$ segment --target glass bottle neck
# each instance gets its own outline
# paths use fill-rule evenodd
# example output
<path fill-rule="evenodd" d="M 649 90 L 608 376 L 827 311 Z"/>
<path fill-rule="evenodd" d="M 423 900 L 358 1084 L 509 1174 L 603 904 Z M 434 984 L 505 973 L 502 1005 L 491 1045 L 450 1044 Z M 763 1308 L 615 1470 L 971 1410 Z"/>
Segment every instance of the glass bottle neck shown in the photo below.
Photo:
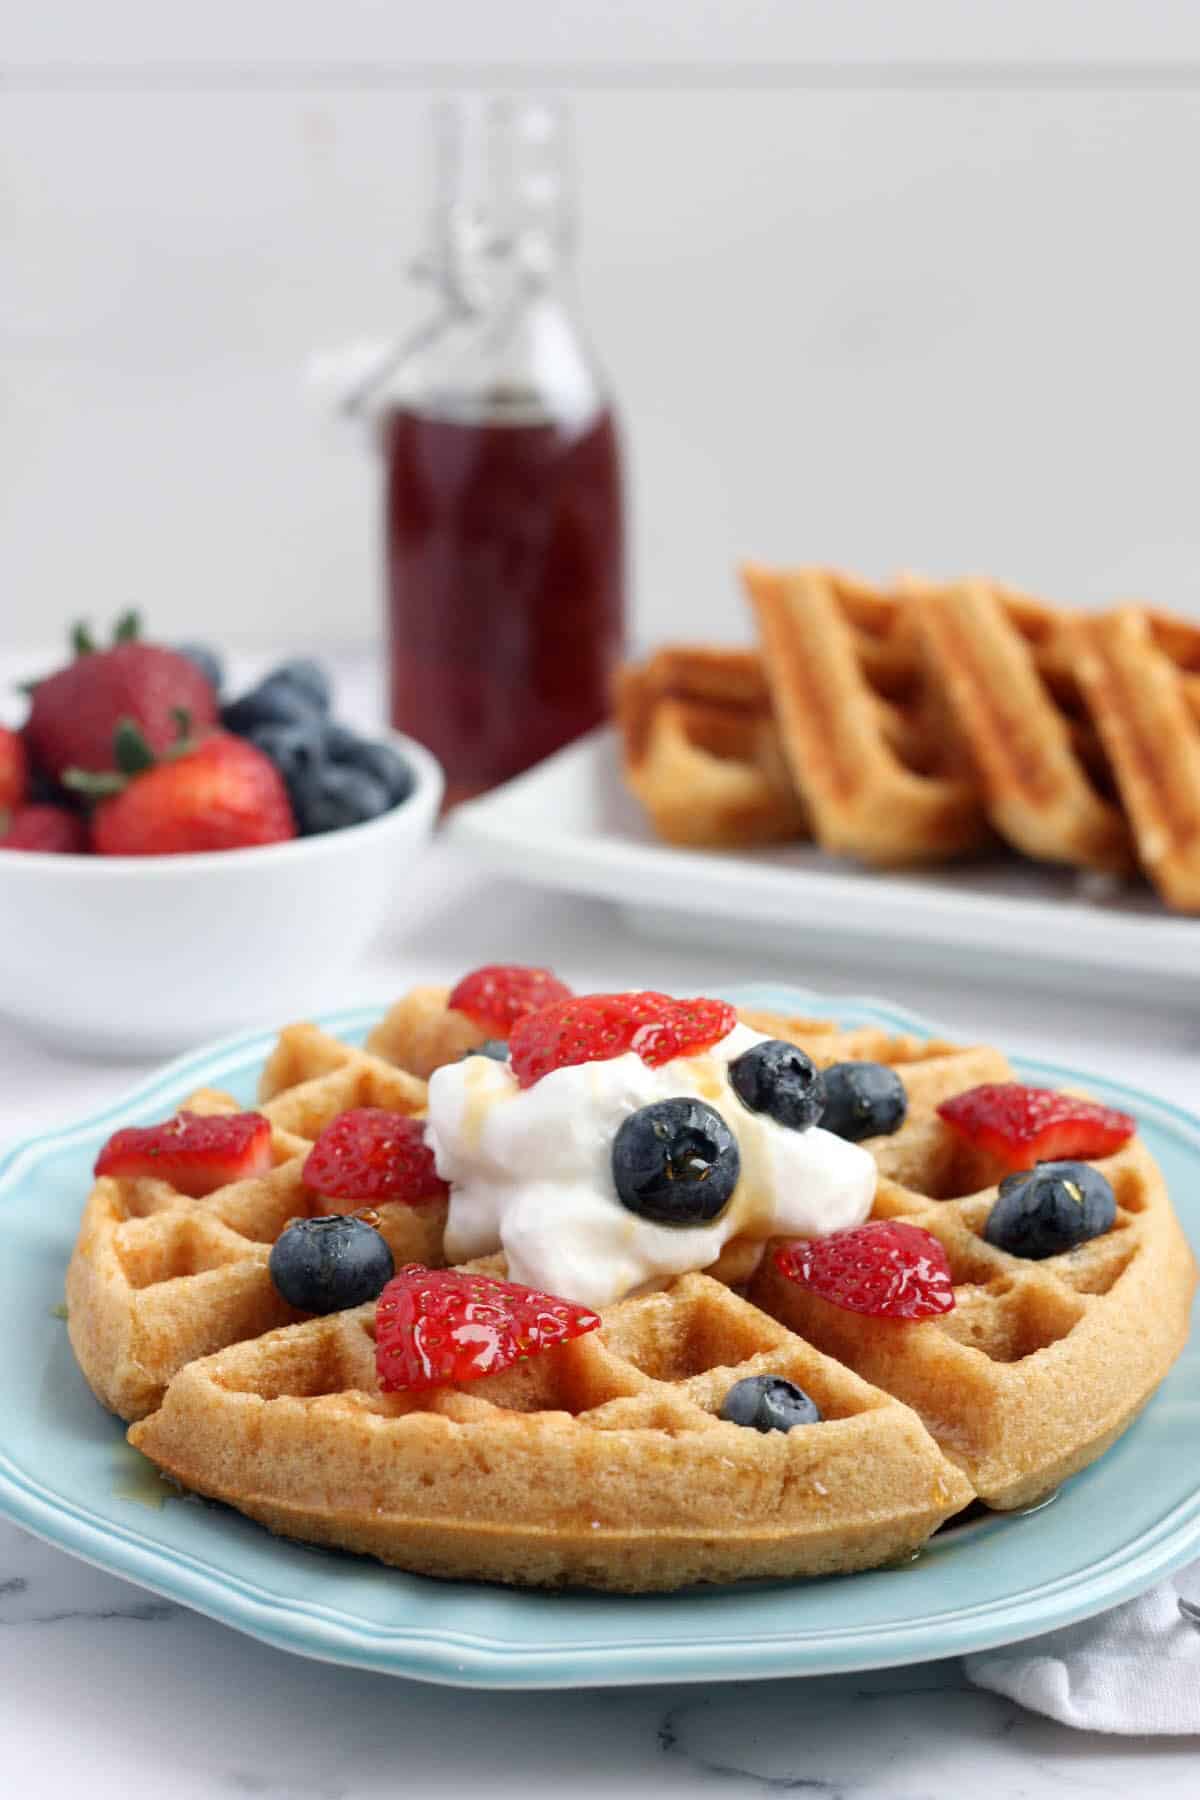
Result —
<path fill-rule="evenodd" d="M 455 309 L 478 313 L 503 309 L 561 285 L 569 262 L 574 224 L 568 169 L 565 115 L 560 105 L 543 100 L 466 97 L 441 103 L 436 114 L 437 174 L 436 178 L 435 273 Z"/>

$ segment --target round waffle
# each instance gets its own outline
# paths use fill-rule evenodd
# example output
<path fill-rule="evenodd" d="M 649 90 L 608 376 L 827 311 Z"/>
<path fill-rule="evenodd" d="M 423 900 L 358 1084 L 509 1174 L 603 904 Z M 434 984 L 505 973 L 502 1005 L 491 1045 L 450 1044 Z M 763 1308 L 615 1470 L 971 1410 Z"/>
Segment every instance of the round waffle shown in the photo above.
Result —
<path fill-rule="evenodd" d="M 311 1141 L 338 1113 L 362 1104 L 420 1113 L 425 1084 L 398 1063 L 430 1061 L 463 1034 L 442 990 L 425 988 L 397 1005 L 360 1052 L 307 1025 L 284 1031 L 262 1074 L 262 1107 L 272 1122 L 276 1166 L 266 1175 L 190 1200 L 159 1181 L 100 1180 L 90 1198 L 68 1277 L 69 1328 L 76 1355 L 101 1401 L 135 1423 L 129 1438 L 171 1477 L 284 1533 L 434 1575 L 644 1591 L 750 1576 L 812 1575 L 871 1567 L 911 1551 L 975 1497 L 997 1508 L 1025 1506 L 1105 1450 L 1151 1395 L 1184 1343 L 1196 1269 L 1151 1156 L 1136 1140 L 1103 1164 L 1119 1203 L 1115 1228 L 1067 1255 L 1033 1265 L 992 1248 L 982 1237 L 998 1171 L 954 1136 L 935 1113 L 940 1099 L 1012 1073 L 1000 1053 L 753 1012 L 742 1016 L 757 1029 L 799 1043 L 823 1065 L 860 1057 L 893 1064 L 909 1093 L 908 1119 L 896 1134 L 867 1143 L 881 1170 L 876 1217 L 909 1217 L 943 1241 L 955 1280 L 956 1310 L 939 1320 L 909 1323 L 845 1313 L 781 1278 L 761 1243 L 735 1239 L 715 1266 L 606 1308 L 599 1330 L 483 1380 L 416 1393 L 381 1393 L 374 1366 L 374 1306 L 305 1320 L 276 1295 L 266 1266 L 272 1241 L 297 1214 L 339 1210 L 305 1187 L 301 1171 Z M 821 1423 L 764 1435 L 719 1420 L 721 1400 L 738 1379 L 761 1372 L 795 1379 L 820 1405 Z M 377 1209 L 397 1261 L 441 1262 L 444 1202 Z M 200 1094 L 197 1110 L 233 1108 L 228 1096 Z"/>

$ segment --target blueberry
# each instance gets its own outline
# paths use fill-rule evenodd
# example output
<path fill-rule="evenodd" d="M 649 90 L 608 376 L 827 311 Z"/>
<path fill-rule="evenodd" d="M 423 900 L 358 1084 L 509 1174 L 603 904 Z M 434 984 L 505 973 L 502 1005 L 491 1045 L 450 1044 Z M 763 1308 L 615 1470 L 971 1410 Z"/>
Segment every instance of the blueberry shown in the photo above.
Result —
<path fill-rule="evenodd" d="M 907 1112 L 907 1094 L 899 1077 L 890 1066 L 869 1062 L 843 1062 L 823 1070 L 824 1108 L 821 1119 L 823 1128 L 842 1138 L 855 1142 L 896 1131 L 903 1122 Z"/>
<path fill-rule="evenodd" d="M 390 810 L 391 802 L 383 785 L 367 773 L 351 767 L 330 763 L 318 763 L 296 783 L 291 797 L 302 834 L 313 835 L 339 829 L 366 821 Z"/>
<path fill-rule="evenodd" d="M 345 725 L 333 720 L 326 720 L 323 725 L 325 754 L 331 760 L 337 762 L 353 762 L 355 750 L 362 740 L 357 732 Z"/>
<path fill-rule="evenodd" d="M 300 1219 L 289 1226 L 274 1243 L 269 1260 L 270 1277 L 280 1296 L 291 1305 L 307 1313 L 324 1314 L 353 1307 L 377 1297 L 395 1272 L 391 1250 L 382 1235 L 363 1220 L 352 1216 L 334 1215 Z"/>
<path fill-rule="evenodd" d="M 297 658 L 286 661 L 270 672 L 264 685 L 286 685 L 304 697 L 311 709 L 323 715 L 328 714 L 332 701 L 332 687 L 328 676 L 322 667 L 312 659 Z"/>
<path fill-rule="evenodd" d="M 612 1170 L 618 1198 L 627 1209 L 653 1222 L 671 1226 L 695 1226 L 710 1222 L 725 1209 L 740 1175 L 740 1153 L 732 1131 L 718 1112 L 701 1101 L 684 1097 L 660 1101 L 637 1110 L 622 1122 L 612 1146 Z"/>
<path fill-rule="evenodd" d="M 739 1380 L 727 1393 L 718 1412 L 722 1420 L 763 1432 L 776 1431 L 788 1432 L 796 1426 L 818 1423 L 822 1418 L 819 1408 L 805 1391 L 786 1378 L 770 1375 L 758 1375 Z"/>
<path fill-rule="evenodd" d="M 488 1039 L 476 1048 L 464 1051 L 458 1060 L 462 1061 L 471 1056 L 477 1055 L 501 1062 L 505 1062 L 509 1059 L 510 1047 L 507 1041 L 496 1039 Z"/>
<path fill-rule="evenodd" d="M 261 727 L 269 725 L 303 724 L 321 716 L 302 690 L 275 677 L 270 677 L 221 709 L 222 723 L 229 732 L 244 736 Z"/>
<path fill-rule="evenodd" d="M 391 745 L 366 739 L 341 724 L 331 723 L 325 727 L 325 751 L 330 760 L 338 764 L 360 769 L 382 783 L 388 792 L 390 803 L 396 805 L 407 799 L 415 784 L 415 777 L 409 762 Z"/>
<path fill-rule="evenodd" d="M 987 1242 L 1013 1255 L 1036 1261 L 1056 1255 L 1111 1229 L 1116 1219 L 1115 1195 L 1107 1177 L 1086 1163 L 1071 1161 L 1050 1161 L 1041 1163 L 1033 1170 L 1014 1173 L 1003 1180 L 983 1233 Z"/>
<path fill-rule="evenodd" d="M 259 725 L 249 730 L 248 740 L 264 752 L 275 765 L 291 792 L 294 786 L 303 782 L 321 759 L 322 749 L 321 733 L 317 722 L 310 719 L 300 723 Z"/>
<path fill-rule="evenodd" d="M 767 1040 L 746 1051 L 729 1065 L 730 1084 L 749 1111 L 766 1114 L 780 1124 L 799 1131 L 808 1129 L 820 1120 L 824 1099 L 822 1077 L 815 1064 L 802 1050 L 781 1040 Z"/>
<path fill-rule="evenodd" d="M 215 692 L 219 693 L 224 682 L 224 667 L 221 659 L 215 651 L 204 645 L 193 643 L 182 643 L 175 646 L 176 652 L 194 664 L 209 682 Z"/>

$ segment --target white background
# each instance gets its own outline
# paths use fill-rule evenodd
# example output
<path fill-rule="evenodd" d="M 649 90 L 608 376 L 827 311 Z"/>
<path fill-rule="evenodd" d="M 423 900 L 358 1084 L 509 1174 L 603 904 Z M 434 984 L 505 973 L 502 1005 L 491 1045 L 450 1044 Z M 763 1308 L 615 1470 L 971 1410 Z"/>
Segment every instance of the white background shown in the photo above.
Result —
<path fill-rule="evenodd" d="M 573 94 L 583 229 L 579 274 L 589 325 L 618 390 L 634 487 L 637 634 L 744 634 L 732 567 L 739 555 L 840 561 L 877 575 L 898 564 L 948 571 L 977 566 L 1065 600 L 1141 595 L 1200 614 L 1200 522 L 1194 500 L 1200 284 L 1194 192 L 1200 161 L 1200 10 L 1181 3 L 853 4 L 441 0 L 438 5 L 211 0 L 203 7 L 84 0 L 0 1 L 0 643 L 9 649 L 44 644 L 70 616 L 140 603 L 161 630 L 241 642 L 369 643 L 379 616 L 372 457 L 315 413 L 301 379 L 311 351 L 412 325 L 422 304 L 404 272 L 426 229 L 430 96 L 459 86 L 543 86 Z"/>

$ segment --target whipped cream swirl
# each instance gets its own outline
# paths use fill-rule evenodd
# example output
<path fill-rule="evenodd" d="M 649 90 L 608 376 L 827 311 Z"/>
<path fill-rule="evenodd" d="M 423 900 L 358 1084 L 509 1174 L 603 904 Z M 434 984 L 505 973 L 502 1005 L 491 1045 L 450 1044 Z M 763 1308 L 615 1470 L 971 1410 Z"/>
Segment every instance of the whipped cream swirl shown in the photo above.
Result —
<path fill-rule="evenodd" d="M 744 1106 L 729 1083 L 728 1064 L 764 1038 L 740 1023 L 708 1051 L 651 1068 L 635 1053 L 555 1070 L 522 1090 L 508 1065 L 477 1055 L 438 1069 L 430 1079 L 427 1135 L 441 1176 L 451 1184 L 446 1253 L 455 1262 L 504 1250 L 510 1278 L 596 1309 L 665 1278 L 711 1265 L 732 1238 L 785 1235 L 822 1236 L 864 1222 L 875 1198 L 876 1167 L 867 1151 L 817 1127 L 798 1132 Z M 703 1226 L 669 1227 L 638 1217 L 618 1200 L 611 1167 L 612 1142 L 624 1118 L 655 1101 L 684 1096 L 700 1099 L 723 1115 L 738 1141 L 742 1169 L 733 1196 L 721 1216 Z"/>

